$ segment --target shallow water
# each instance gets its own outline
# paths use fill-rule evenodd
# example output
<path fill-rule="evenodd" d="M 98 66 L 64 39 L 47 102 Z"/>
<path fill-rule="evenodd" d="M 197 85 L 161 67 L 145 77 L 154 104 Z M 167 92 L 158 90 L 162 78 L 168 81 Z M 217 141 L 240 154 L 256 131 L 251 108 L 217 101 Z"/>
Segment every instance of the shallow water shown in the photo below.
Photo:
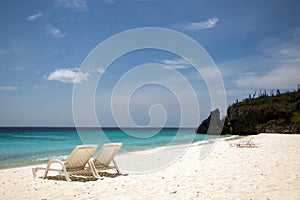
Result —
<path fill-rule="evenodd" d="M 183 144 L 210 139 L 217 136 L 209 136 L 202 134 L 195 134 L 193 129 L 180 129 L 176 128 L 154 129 L 126 129 L 122 130 L 117 128 L 108 128 L 104 129 L 88 128 L 77 130 L 74 128 L 54 128 L 28 127 L 8 128 L 0 127 L 0 168 L 4 168 L 18 166 L 41 163 L 53 158 L 59 158 L 61 159 L 67 157 L 76 145 L 85 144 L 97 144 L 101 147 L 104 143 L 115 142 L 119 142 L 123 143 L 122 152 L 131 151 L 143 150 L 161 146 Z"/>

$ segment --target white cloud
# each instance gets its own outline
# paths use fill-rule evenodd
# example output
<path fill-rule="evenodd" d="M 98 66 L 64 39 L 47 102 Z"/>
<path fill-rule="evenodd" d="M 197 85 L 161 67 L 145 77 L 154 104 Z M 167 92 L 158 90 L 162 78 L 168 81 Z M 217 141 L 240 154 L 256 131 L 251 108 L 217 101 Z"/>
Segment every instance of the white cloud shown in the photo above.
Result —
<path fill-rule="evenodd" d="M 0 50 L 0 56 L 4 56 L 3 55 L 17 51 L 18 48 L 16 47 L 11 47 L 13 48 L 1 49 Z"/>
<path fill-rule="evenodd" d="M 39 12 L 40 13 L 37 13 L 33 15 L 29 15 L 27 18 L 28 21 L 33 21 L 43 16 L 43 13 Z"/>
<path fill-rule="evenodd" d="M 61 7 L 68 7 L 73 9 L 77 11 L 88 11 L 87 0 L 57 0 L 56 2 L 56 6 Z"/>
<path fill-rule="evenodd" d="M 191 67 L 191 66 L 186 60 L 182 59 L 175 59 L 171 60 L 163 60 L 162 62 L 165 66 L 166 69 L 186 69 Z"/>
<path fill-rule="evenodd" d="M 88 77 L 90 74 L 86 72 L 80 72 L 78 68 L 74 68 L 72 69 L 58 69 L 51 73 L 50 74 L 49 76 L 46 76 L 46 79 L 49 80 L 54 80 L 66 83 L 82 83 L 80 82 L 85 81 L 89 78 Z"/>
<path fill-rule="evenodd" d="M 97 68 L 97 72 L 100 74 L 104 74 L 105 73 L 105 69 L 101 68 Z"/>
<path fill-rule="evenodd" d="M 47 88 L 49 86 L 45 85 L 35 85 L 34 88 L 36 89 L 40 89 Z"/>
<path fill-rule="evenodd" d="M 17 67 L 10 68 L 14 71 L 23 71 L 27 68 L 29 67 L 21 66 L 19 66 Z"/>
<path fill-rule="evenodd" d="M 236 80 L 236 84 L 238 87 L 249 88 L 263 88 L 278 89 L 295 88 L 298 80 L 299 82 L 300 80 L 300 70 L 299 66 L 280 66 L 268 72 L 263 75 L 257 76 L 247 76 L 243 78 Z"/>
<path fill-rule="evenodd" d="M 220 72 L 216 66 L 214 64 L 213 66 L 203 67 L 199 69 L 199 70 L 201 74 L 205 79 L 214 80 L 218 79 L 222 79 Z"/>
<path fill-rule="evenodd" d="M 174 28 L 177 28 L 181 30 L 191 31 L 195 31 L 207 29 L 210 29 L 216 26 L 216 25 L 219 20 L 217 17 L 213 17 L 211 18 L 206 21 L 196 22 L 192 22 L 190 23 L 177 26 Z"/>
<path fill-rule="evenodd" d="M 242 97 L 240 96 L 244 97 L 250 95 L 248 94 L 253 94 L 255 91 L 251 89 L 230 89 L 226 90 L 226 93 L 227 97 L 232 99 L 233 100 L 237 100 L 235 99 L 233 98 Z"/>
<path fill-rule="evenodd" d="M 17 90 L 18 88 L 19 87 L 11 86 L 0 86 L 0 90 Z"/>
<path fill-rule="evenodd" d="M 64 33 L 59 29 L 51 25 L 48 25 L 46 28 L 47 33 L 52 35 L 53 37 L 57 38 L 61 38 L 66 36 L 66 34 Z"/>
<path fill-rule="evenodd" d="M 265 89 L 291 89 L 295 88 L 300 81 L 300 69 L 299 65 L 300 61 L 300 41 L 298 36 L 300 32 L 300 28 L 292 31 L 283 38 L 269 38 L 264 41 L 259 47 L 261 52 L 261 58 L 251 61 L 252 65 L 257 67 L 247 73 L 240 73 L 241 77 L 240 75 L 234 82 L 238 87 L 242 88 Z"/>

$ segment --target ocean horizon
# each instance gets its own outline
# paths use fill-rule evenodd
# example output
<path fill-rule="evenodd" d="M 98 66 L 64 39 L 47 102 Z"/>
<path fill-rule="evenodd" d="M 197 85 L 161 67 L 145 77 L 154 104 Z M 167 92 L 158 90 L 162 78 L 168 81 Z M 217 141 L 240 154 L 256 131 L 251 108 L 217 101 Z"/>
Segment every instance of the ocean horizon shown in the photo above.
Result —
<path fill-rule="evenodd" d="M 97 144 L 100 148 L 104 143 L 113 142 L 119 142 L 123 143 L 121 153 L 145 150 L 164 146 L 186 144 L 215 138 L 221 136 L 209 136 L 205 134 L 195 134 L 195 128 L 119 128 L 109 127 L 103 128 L 83 127 L 79 128 L 71 127 L 0 127 L 0 168 L 7 168 L 44 163 L 53 158 L 63 159 L 67 158 L 71 151 L 76 145 L 89 144 Z"/>

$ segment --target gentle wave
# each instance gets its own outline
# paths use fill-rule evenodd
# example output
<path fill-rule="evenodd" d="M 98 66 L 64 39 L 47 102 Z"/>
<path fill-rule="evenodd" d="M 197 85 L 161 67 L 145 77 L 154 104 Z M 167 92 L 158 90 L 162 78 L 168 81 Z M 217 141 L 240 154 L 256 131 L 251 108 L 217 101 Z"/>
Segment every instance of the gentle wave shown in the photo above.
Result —
<path fill-rule="evenodd" d="M 65 129 L 59 128 L 57 132 L 55 128 L 51 128 L 51 130 L 39 128 L 36 130 L 33 128 L 25 128 L 26 132 L 22 132 L 22 129 L 18 128 L 18 132 L 13 132 L 12 130 L 2 131 L 0 135 L 1 140 L 0 145 L 0 168 L 44 163 L 53 158 L 62 159 L 66 159 L 67 157 L 75 146 L 85 143 L 86 141 L 82 142 L 76 130 Z M 122 142 L 123 145 L 121 153 L 144 151 L 158 151 L 164 148 L 177 148 L 176 145 L 182 145 L 182 147 L 186 147 L 189 145 L 199 145 L 208 143 L 207 139 L 211 139 L 211 138 L 201 134 L 195 134 L 193 129 L 161 129 L 158 134 L 150 138 L 139 138 L 133 137 L 125 133 L 120 129 L 110 129 L 104 130 L 104 134 L 108 138 L 110 142 Z M 89 129 L 84 131 L 84 136 L 88 138 L 91 144 L 98 144 L 100 149 L 104 142 L 100 140 L 98 129 Z M 132 131 L 138 134 L 142 134 L 150 130 L 133 129 Z"/>

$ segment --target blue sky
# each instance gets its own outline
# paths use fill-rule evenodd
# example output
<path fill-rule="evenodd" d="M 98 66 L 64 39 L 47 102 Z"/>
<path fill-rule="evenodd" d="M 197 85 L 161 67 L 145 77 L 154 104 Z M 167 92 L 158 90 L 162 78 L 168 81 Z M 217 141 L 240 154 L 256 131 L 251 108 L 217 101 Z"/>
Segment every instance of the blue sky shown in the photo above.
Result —
<path fill-rule="evenodd" d="M 171 0 L 39 0 L 18 1 L 14 0 L 1 0 L 0 8 L 0 126 L 73 126 L 72 105 L 73 85 L 89 81 L 90 74 L 79 71 L 79 67 L 91 50 L 104 40 L 120 32 L 135 28 L 146 27 L 162 27 L 178 31 L 192 38 L 202 45 L 214 61 L 219 69 L 225 85 L 227 104 L 232 104 L 237 99 L 243 99 L 256 90 L 294 90 L 300 82 L 300 16 L 299 12 L 300 2 L 296 0 L 241 1 L 235 0 L 222 1 L 212 0 L 177 1 Z M 151 62 L 158 63 L 178 71 L 189 80 L 198 98 L 200 111 L 200 117 L 197 121 L 206 117 L 212 108 L 209 101 L 209 96 L 205 83 L 188 64 L 180 58 L 169 53 L 156 50 L 145 50 L 143 51 L 130 53 L 117 60 L 104 72 L 100 67 L 96 70 L 104 79 L 99 83 L 95 96 L 96 111 L 102 126 L 115 126 L 114 117 L 110 107 L 112 90 L 119 79 L 129 70 L 135 66 Z M 178 100 L 167 89 L 150 85 L 137 90 L 129 104 L 132 118 L 139 125 L 143 126 L 149 123 L 150 117 L 148 112 L 152 105 L 160 104 L 164 106 L 167 114 L 166 126 L 177 126 L 180 119 L 180 112 Z M 152 117 L 158 117 L 162 114 L 161 110 Z M 141 78 L 147 78 L 148 74 L 142 74 Z M 175 81 L 173 87 L 179 87 Z"/>

